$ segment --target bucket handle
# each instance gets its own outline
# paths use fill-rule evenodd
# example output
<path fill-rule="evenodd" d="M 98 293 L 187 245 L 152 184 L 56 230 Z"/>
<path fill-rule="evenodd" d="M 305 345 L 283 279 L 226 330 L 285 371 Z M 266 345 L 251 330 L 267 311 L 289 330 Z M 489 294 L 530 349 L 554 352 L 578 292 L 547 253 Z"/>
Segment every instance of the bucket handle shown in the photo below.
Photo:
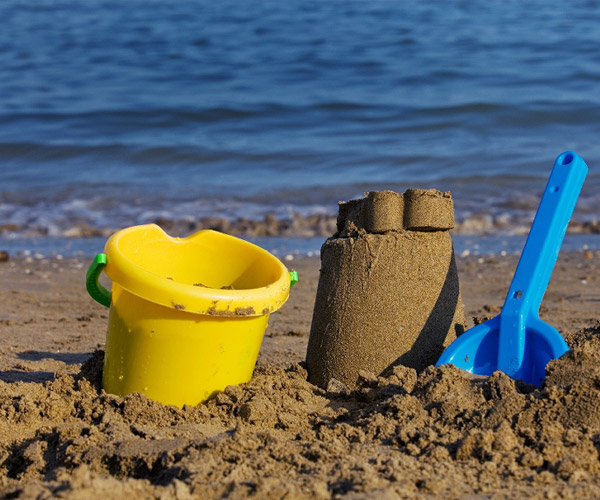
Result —
<path fill-rule="evenodd" d="M 105 253 L 98 253 L 89 267 L 86 276 L 86 288 L 90 296 L 99 303 L 107 307 L 110 307 L 112 294 L 97 281 L 107 262 L 107 257 Z"/>
<path fill-rule="evenodd" d="M 107 262 L 107 257 L 105 253 L 98 253 L 90 265 L 86 275 L 86 288 L 90 296 L 99 303 L 107 307 L 110 307 L 112 293 L 101 285 L 98 280 Z M 290 281 L 290 288 L 294 286 L 299 280 L 297 271 L 293 270 L 289 271 Z"/>

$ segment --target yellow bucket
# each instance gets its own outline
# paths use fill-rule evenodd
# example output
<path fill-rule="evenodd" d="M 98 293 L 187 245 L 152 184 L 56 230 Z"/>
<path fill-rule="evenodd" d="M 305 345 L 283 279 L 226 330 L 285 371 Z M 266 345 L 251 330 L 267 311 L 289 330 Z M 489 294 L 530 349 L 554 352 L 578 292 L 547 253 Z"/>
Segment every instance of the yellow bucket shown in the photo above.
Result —
<path fill-rule="evenodd" d="M 280 308 L 287 299 L 290 287 L 297 279 L 275 256 L 257 246 L 240 239 L 210 230 L 201 231 L 186 238 L 172 238 L 155 224 L 129 227 L 116 233 L 107 241 L 104 255 L 99 253 L 87 272 L 87 289 L 94 299 L 110 308 L 102 386 L 107 392 L 122 395 L 138 392 L 160 402 L 180 406 L 197 404 L 209 398 L 226 387 L 250 381 L 270 313 Z M 97 281 L 103 269 L 112 281 L 112 293 L 103 288 Z"/>

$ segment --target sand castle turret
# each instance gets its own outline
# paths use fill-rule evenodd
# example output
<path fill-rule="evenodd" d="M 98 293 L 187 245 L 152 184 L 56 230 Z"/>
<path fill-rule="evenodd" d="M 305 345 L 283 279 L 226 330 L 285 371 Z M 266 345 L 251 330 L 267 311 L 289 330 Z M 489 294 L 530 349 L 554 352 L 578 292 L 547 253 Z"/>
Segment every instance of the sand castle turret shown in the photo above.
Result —
<path fill-rule="evenodd" d="M 454 225 L 454 211 L 451 195 L 434 190 L 411 189 L 402 194 L 389 191 L 367 193 L 364 198 L 340 203 L 336 234 L 325 242 L 321 251 L 321 272 L 316 298 L 307 354 L 309 381 L 325 388 L 331 379 L 337 379 L 351 388 L 356 385 L 361 370 L 378 375 L 397 363 L 421 370 L 435 362 L 443 351 L 464 329 L 464 316 L 452 241 L 449 231 Z"/>

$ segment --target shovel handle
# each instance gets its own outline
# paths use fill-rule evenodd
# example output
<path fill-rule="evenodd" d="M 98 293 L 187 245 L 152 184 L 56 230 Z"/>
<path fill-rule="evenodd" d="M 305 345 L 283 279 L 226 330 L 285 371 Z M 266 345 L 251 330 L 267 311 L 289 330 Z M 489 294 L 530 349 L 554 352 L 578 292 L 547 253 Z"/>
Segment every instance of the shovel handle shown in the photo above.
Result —
<path fill-rule="evenodd" d="M 573 152 L 567 151 L 557 157 L 531 228 L 505 301 L 503 313 L 512 310 L 516 312 L 533 312 L 537 315 L 544 294 L 548 285 L 572 214 L 588 170 L 588 168 L 583 159 Z"/>
<path fill-rule="evenodd" d="M 529 322 L 538 318 L 541 302 L 550 280 L 566 230 L 587 173 L 588 168 L 584 161 L 576 153 L 568 151 L 558 156 L 555 162 L 519 261 L 500 316 L 498 363 L 497 368 L 511 376 L 519 370 L 523 362 L 524 356 L 526 331 Z"/>

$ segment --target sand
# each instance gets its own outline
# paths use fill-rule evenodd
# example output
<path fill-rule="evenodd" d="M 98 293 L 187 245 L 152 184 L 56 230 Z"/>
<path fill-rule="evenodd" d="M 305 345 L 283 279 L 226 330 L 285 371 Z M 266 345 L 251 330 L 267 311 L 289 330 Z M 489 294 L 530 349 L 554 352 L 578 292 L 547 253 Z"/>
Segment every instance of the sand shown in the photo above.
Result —
<path fill-rule="evenodd" d="M 385 375 L 394 365 L 401 364 L 420 371 L 437 360 L 443 351 L 465 328 L 464 316 L 456 264 L 450 230 L 454 224 L 454 213 L 451 195 L 434 190 L 411 189 L 402 194 L 391 191 L 368 192 L 363 199 L 341 203 L 337 221 L 338 231 L 324 243 L 321 249 L 321 269 L 306 358 L 309 381 L 323 388 L 340 383 L 353 390 L 359 382 L 360 372 L 368 372 L 375 376 Z"/>
<path fill-rule="evenodd" d="M 298 269 L 301 278 L 287 304 L 272 316 L 252 382 L 232 388 L 206 404 L 180 409 L 155 403 L 138 394 L 122 397 L 105 394 L 99 387 L 108 311 L 88 298 L 83 287 L 87 260 L 10 260 L 0 263 L 0 493 L 3 498 L 337 498 L 365 499 L 370 498 L 600 498 L 600 319 L 599 252 L 561 254 L 541 310 L 541 316 L 565 334 L 572 351 L 550 365 L 544 387 L 526 386 L 499 373 L 487 378 L 474 378 L 451 366 L 420 371 L 398 366 L 385 378 L 364 374 L 355 392 L 330 388 L 329 392 L 309 383 L 304 361 L 319 273 L 319 259 L 303 259 L 285 263 Z M 457 258 L 461 291 L 469 327 L 473 318 L 497 315 L 516 265 L 516 256 Z"/>

